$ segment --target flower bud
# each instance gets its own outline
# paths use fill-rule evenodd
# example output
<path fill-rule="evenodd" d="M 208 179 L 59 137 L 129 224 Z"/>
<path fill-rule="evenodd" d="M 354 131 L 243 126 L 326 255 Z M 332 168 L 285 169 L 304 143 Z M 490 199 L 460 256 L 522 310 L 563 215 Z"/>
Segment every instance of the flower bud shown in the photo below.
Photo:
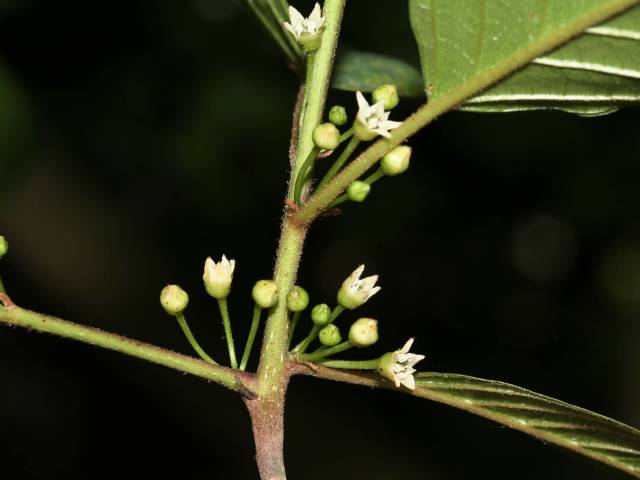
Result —
<path fill-rule="evenodd" d="M 188 294 L 183 289 L 176 285 L 167 285 L 162 290 L 160 296 L 160 303 L 167 314 L 175 316 L 183 312 L 187 307 L 189 300 Z"/>
<path fill-rule="evenodd" d="M 9 246 L 7 241 L 4 236 L 0 236 L 0 258 L 2 258 L 8 251 Z"/>
<path fill-rule="evenodd" d="M 385 155 L 381 161 L 381 167 L 384 174 L 388 176 L 393 176 L 398 175 L 406 171 L 409 167 L 412 150 L 410 146 L 398 146 Z"/>
<path fill-rule="evenodd" d="M 288 311 L 289 310 L 293 312 L 298 312 L 302 311 L 306 309 L 309 303 L 309 296 L 305 289 L 299 286 L 294 286 L 292 290 L 288 293 L 286 299 Z"/>
<path fill-rule="evenodd" d="M 321 304 L 314 306 L 311 313 L 311 317 L 314 324 L 318 326 L 324 326 L 328 325 L 329 321 L 330 321 L 331 311 L 330 307 L 326 304 Z"/>
<path fill-rule="evenodd" d="M 221 260 L 216 263 L 209 257 L 206 259 L 204 268 L 203 279 L 206 290 L 211 296 L 219 300 L 226 298 L 229 295 L 235 267 L 235 260 L 228 260 L 224 254 Z"/>
<path fill-rule="evenodd" d="M 349 333 L 349 341 L 356 347 L 361 348 L 370 346 L 376 343 L 379 337 L 378 334 L 377 321 L 370 318 L 361 318 L 352 324 Z"/>
<path fill-rule="evenodd" d="M 384 109 L 388 111 L 396 107 L 399 103 L 399 97 L 396 86 L 391 84 L 386 84 L 377 88 L 373 91 L 372 96 L 374 103 L 382 101 L 384 102 Z"/>
<path fill-rule="evenodd" d="M 325 123 L 316 127 L 313 132 L 313 141 L 318 148 L 325 150 L 333 150 L 340 145 L 340 133 L 336 127 L 336 126 L 331 123 Z"/>
<path fill-rule="evenodd" d="M 277 295 L 278 291 L 276 283 L 271 280 L 259 280 L 254 286 L 252 290 L 252 295 L 253 299 L 258 306 L 263 309 L 270 308 L 276 304 L 278 299 Z"/>
<path fill-rule="evenodd" d="M 345 108 L 341 106 L 337 105 L 331 108 L 329 112 L 329 118 L 328 116 L 330 122 L 337 126 L 341 126 L 345 125 L 348 121 L 348 116 Z"/>
<path fill-rule="evenodd" d="M 324 346 L 331 347 L 335 346 L 341 343 L 342 339 L 340 332 L 338 327 L 332 324 L 330 324 L 321 329 L 319 333 L 319 339 L 320 343 Z"/>
<path fill-rule="evenodd" d="M 350 200 L 356 202 L 363 202 L 366 198 L 370 192 L 371 187 L 368 183 L 361 181 L 355 181 L 347 188 L 347 195 Z"/>

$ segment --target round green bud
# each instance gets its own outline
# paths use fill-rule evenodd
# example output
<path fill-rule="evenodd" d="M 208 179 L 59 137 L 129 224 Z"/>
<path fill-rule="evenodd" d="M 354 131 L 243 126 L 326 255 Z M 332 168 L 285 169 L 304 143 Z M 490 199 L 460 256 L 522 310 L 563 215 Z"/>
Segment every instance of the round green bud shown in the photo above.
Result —
<path fill-rule="evenodd" d="M 381 162 L 381 168 L 385 175 L 390 176 L 398 175 L 406 171 L 409 167 L 412 151 L 411 147 L 407 146 L 398 146 L 384 156 Z"/>
<path fill-rule="evenodd" d="M 354 322 L 349 331 L 349 341 L 356 347 L 361 348 L 370 346 L 374 344 L 378 341 L 378 329 L 376 320 L 369 318 L 361 318 Z"/>
<path fill-rule="evenodd" d="M 316 127 L 313 132 L 313 141 L 318 148 L 325 150 L 333 150 L 340 145 L 340 133 L 336 127 L 336 126 L 331 123 L 325 123 Z"/>
<path fill-rule="evenodd" d="M 314 324 L 318 326 L 325 326 L 329 324 L 331 313 L 330 307 L 326 304 L 321 304 L 314 306 L 311 312 L 311 317 Z"/>
<path fill-rule="evenodd" d="M 286 299 L 288 311 L 289 310 L 293 312 L 298 312 L 302 311 L 306 309 L 309 303 L 309 296 L 305 289 L 299 286 L 294 286 L 294 288 L 288 293 Z"/>
<path fill-rule="evenodd" d="M 176 285 L 167 285 L 162 290 L 160 296 L 160 303 L 167 314 L 172 315 L 177 315 L 183 312 L 187 307 L 189 300 L 188 294 L 183 289 Z"/>
<path fill-rule="evenodd" d="M 372 95 L 374 103 L 379 103 L 377 102 L 383 101 L 385 110 L 390 110 L 394 108 L 398 105 L 400 101 L 396 86 L 391 84 L 386 84 L 379 87 L 374 90 Z"/>
<path fill-rule="evenodd" d="M 368 183 L 361 181 L 355 181 L 347 188 L 347 195 L 350 200 L 356 202 L 363 202 L 366 198 L 370 192 L 371 187 Z"/>
<path fill-rule="evenodd" d="M 345 108 L 341 106 L 337 105 L 331 108 L 329 112 L 329 118 L 328 116 L 330 122 L 337 126 L 341 126 L 345 125 L 348 121 L 348 116 Z"/>
<path fill-rule="evenodd" d="M 375 131 L 366 125 L 363 121 L 358 118 L 357 117 L 353 125 L 354 137 L 363 142 L 367 142 L 373 140 L 380 135 Z"/>
<path fill-rule="evenodd" d="M 340 332 L 338 327 L 332 324 L 330 324 L 321 329 L 319 333 L 319 339 L 320 343 L 324 346 L 331 347 L 335 346 L 341 343 L 342 339 Z"/>
<path fill-rule="evenodd" d="M 4 236 L 0 236 L 0 258 L 2 258 L 8 251 L 9 246 L 7 241 Z"/>
<path fill-rule="evenodd" d="M 270 308 L 276 304 L 278 299 L 278 291 L 276 283 L 271 280 L 259 280 L 254 286 L 252 290 L 252 298 L 259 307 L 263 309 Z"/>
<path fill-rule="evenodd" d="M 303 50 L 308 53 L 314 52 L 320 48 L 322 39 L 322 35 L 321 32 L 313 33 L 307 32 L 303 32 L 298 39 L 298 43 Z"/>

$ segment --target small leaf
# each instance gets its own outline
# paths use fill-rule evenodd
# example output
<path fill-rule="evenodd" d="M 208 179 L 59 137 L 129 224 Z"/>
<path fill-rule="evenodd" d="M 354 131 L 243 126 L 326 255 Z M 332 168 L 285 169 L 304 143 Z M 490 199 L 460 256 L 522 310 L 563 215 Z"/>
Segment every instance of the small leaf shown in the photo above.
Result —
<path fill-rule="evenodd" d="M 421 397 L 447 404 L 486 418 L 586 456 L 614 467 L 640 478 L 640 431 L 622 423 L 578 407 L 506 383 L 453 374 L 431 373 L 420 373 L 416 375 L 417 387 L 414 394 Z"/>
<path fill-rule="evenodd" d="M 400 95 L 406 97 L 420 97 L 424 95 L 422 77 L 418 69 L 412 65 L 400 60 L 387 56 L 374 53 L 348 50 L 339 55 L 336 64 L 332 86 L 340 90 L 371 92 L 381 84 L 395 84 Z"/>
<path fill-rule="evenodd" d="M 514 69 L 506 68 L 535 51 L 542 53 L 580 33 L 588 31 L 554 51 L 532 58 L 532 63 L 505 80 L 473 98 L 462 106 L 463 110 L 495 112 L 540 109 L 557 109 L 585 115 L 605 114 L 625 105 L 640 104 L 640 7 L 634 8 L 616 18 L 598 26 L 591 26 L 640 2 L 631 0 L 585 0 L 580 2 L 524 0 L 509 3 L 508 9 L 501 0 L 486 0 L 482 2 L 419 0 L 410 0 L 412 25 L 421 53 L 422 67 L 429 99 L 434 100 L 474 79 L 494 76 L 496 81 Z"/>

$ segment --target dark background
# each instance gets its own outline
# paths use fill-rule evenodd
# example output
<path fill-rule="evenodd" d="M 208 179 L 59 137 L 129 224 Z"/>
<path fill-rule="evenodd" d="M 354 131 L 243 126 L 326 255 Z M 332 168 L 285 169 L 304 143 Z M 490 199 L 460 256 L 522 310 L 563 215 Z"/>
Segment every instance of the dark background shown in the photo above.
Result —
<path fill-rule="evenodd" d="M 158 292 L 168 282 L 180 283 L 191 295 L 188 318 L 201 343 L 218 359 L 226 358 L 215 304 L 201 288 L 204 257 L 226 254 L 238 260 L 230 306 L 237 338 L 243 342 L 250 323 L 250 286 L 271 273 L 286 180 L 289 127 L 297 82 L 255 20 L 233 0 L 137 1 L 1 0 L 0 5 L 0 232 L 10 240 L 11 252 L 0 264 L 6 288 L 19 305 L 189 353 L 175 322 L 160 310 Z M 410 142 L 416 151 L 410 173 L 378 184 L 365 204 L 347 206 L 342 216 L 318 222 L 312 229 L 299 279 L 317 302 L 332 302 L 339 283 L 357 264 L 366 263 L 368 273 L 380 273 L 383 290 L 362 312 L 381 319 L 381 342 L 367 357 L 400 347 L 409 336 L 416 336 L 415 349 L 428 355 L 421 368 L 506 380 L 639 426 L 640 202 L 640 109 L 589 120 L 560 113 L 489 115 L 449 113 Z M 167 369 L 72 342 L 15 329 L 0 328 L 0 469 L 5 479 L 166 478 L 257 478 L 248 418 L 240 401 L 223 389 Z M 286 419 L 287 461 L 290 479 L 442 479 L 493 478 L 616 479 L 624 475 L 463 412 L 399 394 L 299 378 L 291 385 Z M 404 1 L 351 2 L 348 6 L 342 44 L 417 61 Z M 354 96 L 335 92 L 330 99 L 354 109 Z M 393 117 L 399 119 L 420 104 L 407 100 Z"/>

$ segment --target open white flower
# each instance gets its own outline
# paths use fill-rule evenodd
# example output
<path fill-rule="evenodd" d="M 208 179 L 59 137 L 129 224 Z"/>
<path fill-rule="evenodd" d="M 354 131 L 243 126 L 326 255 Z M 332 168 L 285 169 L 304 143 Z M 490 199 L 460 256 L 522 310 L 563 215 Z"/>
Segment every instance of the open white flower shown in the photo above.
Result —
<path fill-rule="evenodd" d="M 372 105 L 369 104 L 361 92 L 357 90 L 356 96 L 359 109 L 354 127 L 354 132 L 357 138 L 362 141 L 370 141 L 378 135 L 388 138 L 391 136 L 390 131 L 401 125 L 401 122 L 392 121 L 388 119 L 390 112 L 386 112 L 384 108 L 384 99 Z"/>
<path fill-rule="evenodd" d="M 375 285 L 378 279 L 378 275 L 367 277 L 361 280 L 360 278 L 366 266 L 361 265 L 344 281 L 338 293 L 337 299 L 339 304 L 345 308 L 352 310 L 360 306 L 366 302 L 382 288 Z"/>
<path fill-rule="evenodd" d="M 223 254 L 221 261 L 216 264 L 209 256 L 205 262 L 203 278 L 206 290 L 213 297 L 217 299 L 224 299 L 229 295 L 235 267 L 235 260 L 228 260 Z"/>
<path fill-rule="evenodd" d="M 382 356 L 378 365 L 378 372 L 384 377 L 394 382 L 396 387 L 404 386 L 415 391 L 415 380 L 413 375 L 416 371 L 413 367 L 426 357 L 424 355 L 414 354 L 409 351 L 415 339 L 410 338 L 400 350 L 388 353 Z"/>
<path fill-rule="evenodd" d="M 317 35 L 323 27 L 325 22 L 325 18 L 322 14 L 322 10 L 320 4 L 316 3 L 312 12 L 308 18 L 305 18 L 298 10 L 291 6 L 289 8 L 290 23 L 286 22 L 283 23 L 286 29 L 299 41 L 304 34 Z"/>

